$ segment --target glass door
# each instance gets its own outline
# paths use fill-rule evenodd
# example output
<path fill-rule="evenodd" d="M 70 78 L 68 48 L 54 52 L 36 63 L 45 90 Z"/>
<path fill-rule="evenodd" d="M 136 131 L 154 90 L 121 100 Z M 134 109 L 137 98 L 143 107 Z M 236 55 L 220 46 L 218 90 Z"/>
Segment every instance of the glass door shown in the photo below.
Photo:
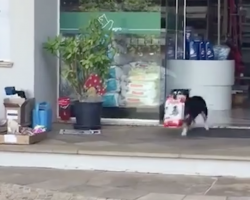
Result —
<path fill-rule="evenodd" d="M 177 47 L 177 59 L 185 59 L 186 42 L 185 41 L 186 23 L 186 8 L 187 8 L 186 4 L 186 0 L 176 0 L 176 15 L 177 19 L 176 28 L 177 32 L 176 43 Z M 178 52 L 182 52 L 183 53 L 178 53 Z M 178 54 L 182 54 L 180 55 L 178 55 Z"/>
<path fill-rule="evenodd" d="M 114 43 L 116 47 L 116 53 L 114 57 L 112 66 L 110 66 L 110 73 L 106 81 L 106 92 L 103 98 L 103 111 L 102 118 L 133 119 L 159 120 L 160 94 L 164 93 L 161 89 L 160 85 L 162 65 L 161 46 L 161 0 L 108 0 L 86 0 L 82 1 L 68 0 L 61 0 L 60 23 L 61 33 L 67 36 L 72 36 L 78 33 L 79 28 L 86 26 L 91 18 L 97 17 L 103 28 L 114 30 Z M 73 103 L 77 95 L 60 73 L 60 97 L 66 96 L 71 98 Z M 72 104 L 72 117 L 74 117 L 74 104 Z M 64 67 L 62 63 L 61 68 Z"/>

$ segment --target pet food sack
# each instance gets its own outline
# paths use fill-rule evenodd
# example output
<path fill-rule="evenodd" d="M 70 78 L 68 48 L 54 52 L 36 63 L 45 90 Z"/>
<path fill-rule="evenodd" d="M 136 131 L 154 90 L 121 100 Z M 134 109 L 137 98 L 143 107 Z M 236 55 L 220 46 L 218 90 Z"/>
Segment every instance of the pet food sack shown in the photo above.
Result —
<path fill-rule="evenodd" d="M 199 60 L 205 60 L 206 58 L 205 43 L 206 42 L 202 41 L 199 43 Z"/>
<path fill-rule="evenodd" d="M 230 50 L 230 48 L 228 46 L 224 45 L 218 45 L 214 46 L 214 52 L 215 60 L 227 60 L 229 56 Z"/>
<path fill-rule="evenodd" d="M 157 93 L 156 89 L 146 90 L 141 90 L 133 89 L 129 88 L 126 92 L 126 96 L 139 97 L 152 98 L 156 98 L 157 94 Z"/>
<path fill-rule="evenodd" d="M 186 27 L 185 37 L 186 35 L 186 40 L 188 40 L 188 41 L 192 39 L 193 35 L 193 28 L 189 26 Z"/>
<path fill-rule="evenodd" d="M 214 52 L 212 44 L 208 41 L 206 42 L 205 43 L 205 53 L 206 51 L 205 56 L 206 54 L 206 60 L 214 60 Z"/>
<path fill-rule="evenodd" d="M 122 69 L 119 67 L 115 66 L 111 66 L 109 70 L 109 78 L 120 79 L 122 77 L 123 73 Z"/>
<path fill-rule="evenodd" d="M 175 128 L 181 127 L 183 123 L 184 115 L 185 104 L 183 100 L 179 98 L 175 99 L 171 96 L 166 99 L 164 112 L 164 127 L 168 127 Z"/>
<path fill-rule="evenodd" d="M 119 92 L 121 88 L 120 82 L 117 80 L 113 78 L 109 79 L 106 81 L 106 91 L 109 92 Z"/>
<path fill-rule="evenodd" d="M 195 40 L 190 40 L 192 41 L 188 41 L 186 42 L 187 46 L 186 52 L 187 56 L 187 59 L 192 60 L 198 60 L 199 50 L 199 42 Z"/>
<path fill-rule="evenodd" d="M 119 105 L 119 94 L 117 93 L 107 93 L 105 94 L 104 94 L 102 98 L 103 102 L 103 107 L 118 107 Z"/>
<path fill-rule="evenodd" d="M 130 83 L 126 86 L 130 89 L 128 90 L 151 90 L 156 88 L 156 84 L 157 83 L 153 82 L 147 81 L 149 82 L 141 81 L 134 81 Z"/>
<path fill-rule="evenodd" d="M 127 105 L 131 105 L 136 106 L 134 105 L 141 106 L 155 106 L 159 104 L 158 100 L 154 98 L 142 97 L 134 97 L 136 96 L 132 97 L 129 96 L 125 97 L 125 100 Z"/>
<path fill-rule="evenodd" d="M 130 76 L 127 78 L 131 81 L 157 81 L 155 80 L 159 79 L 160 75 L 155 73 L 151 73 L 147 74 L 141 74 Z"/>

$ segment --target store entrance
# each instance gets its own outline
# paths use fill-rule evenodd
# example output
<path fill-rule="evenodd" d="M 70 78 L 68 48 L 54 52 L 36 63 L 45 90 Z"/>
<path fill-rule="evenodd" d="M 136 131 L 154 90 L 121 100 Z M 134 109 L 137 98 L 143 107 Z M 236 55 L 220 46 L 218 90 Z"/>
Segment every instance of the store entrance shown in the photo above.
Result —
<path fill-rule="evenodd" d="M 162 111 L 162 107 L 165 97 L 165 67 L 163 63 L 165 52 L 161 45 L 165 46 L 165 32 L 162 34 L 161 19 L 166 17 L 161 14 L 162 7 L 161 0 L 147 0 L 143 1 L 139 0 L 132 2 L 128 0 L 123 1 L 117 0 L 110 1 L 90 0 L 81 1 L 77 0 L 61 0 L 60 9 L 60 31 L 64 36 L 71 37 L 79 34 L 79 29 L 88 24 L 90 19 L 94 17 L 105 19 L 104 29 L 108 27 L 114 31 L 114 42 L 116 54 L 113 59 L 113 63 L 110 67 L 110 73 L 107 78 L 106 83 L 106 92 L 103 98 L 103 118 L 107 118 L 113 121 L 116 119 L 140 119 L 150 120 L 158 123 L 163 118 Z M 63 77 L 60 71 L 59 96 L 68 96 L 74 101 L 76 95 L 71 87 Z M 72 110 L 71 114 L 74 118 L 74 104 L 72 103 Z M 59 69 L 61 69 L 65 66 L 62 62 Z"/>
<path fill-rule="evenodd" d="M 250 75 L 250 53 L 249 49 L 250 45 L 250 30 L 248 24 L 250 21 L 249 12 L 250 4 L 248 1 L 232 0 L 203 0 L 199 1 L 189 0 L 183 1 L 175 1 L 175 6 L 173 1 L 169 9 L 176 11 L 177 24 L 183 24 L 181 31 L 176 25 L 175 36 L 168 38 L 167 56 L 167 70 L 176 76 L 175 77 L 167 76 L 167 93 L 174 88 L 180 88 L 187 87 L 190 91 L 191 95 L 199 95 L 204 97 L 207 102 L 209 109 L 209 121 L 211 125 L 249 125 L 250 121 L 250 113 L 249 109 L 250 105 L 249 95 Z"/>

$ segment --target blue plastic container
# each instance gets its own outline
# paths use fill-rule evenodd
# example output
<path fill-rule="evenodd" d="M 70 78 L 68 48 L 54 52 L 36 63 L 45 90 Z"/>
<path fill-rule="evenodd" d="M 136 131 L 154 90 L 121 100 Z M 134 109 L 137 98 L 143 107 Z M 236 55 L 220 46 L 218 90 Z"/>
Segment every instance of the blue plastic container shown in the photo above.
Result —
<path fill-rule="evenodd" d="M 46 129 L 46 131 L 50 131 L 52 128 L 52 110 L 50 104 L 45 102 L 41 102 L 36 104 L 34 109 L 33 111 L 33 115 L 32 126 L 33 128 L 38 125 L 44 126 Z"/>
<path fill-rule="evenodd" d="M 7 87 L 5 87 L 5 91 L 6 95 L 14 95 L 15 93 L 15 87 L 11 86 Z"/>
<path fill-rule="evenodd" d="M 212 44 L 208 41 L 206 41 L 205 46 L 206 56 L 206 60 L 214 60 L 214 52 Z"/>
<path fill-rule="evenodd" d="M 187 46 L 186 47 L 186 59 L 189 60 L 198 60 L 199 58 L 199 41 L 193 40 L 192 40 L 188 42 L 186 41 Z"/>
<path fill-rule="evenodd" d="M 202 40 L 199 44 L 199 60 L 206 60 L 206 53 L 205 42 L 203 41 Z"/>

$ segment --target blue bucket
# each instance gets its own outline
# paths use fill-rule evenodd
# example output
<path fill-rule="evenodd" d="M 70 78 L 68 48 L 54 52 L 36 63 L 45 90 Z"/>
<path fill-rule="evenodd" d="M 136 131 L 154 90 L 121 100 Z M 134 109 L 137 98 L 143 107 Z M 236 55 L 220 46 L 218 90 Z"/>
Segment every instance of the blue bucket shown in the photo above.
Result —
<path fill-rule="evenodd" d="M 10 87 L 5 87 L 5 91 L 6 95 L 14 95 L 15 93 L 15 87 L 11 86 L 13 87 L 8 86 Z"/>
<path fill-rule="evenodd" d="M 33 111 L 33 116 L 32 125 L 33 129 L 34 127 L 39 125 L 45 127 L 46 129 L 46 131 L 51 131 L 52 127 L 52 110 L 50 104 L 46 102 L 36 103 L 34 110 Z"/>

